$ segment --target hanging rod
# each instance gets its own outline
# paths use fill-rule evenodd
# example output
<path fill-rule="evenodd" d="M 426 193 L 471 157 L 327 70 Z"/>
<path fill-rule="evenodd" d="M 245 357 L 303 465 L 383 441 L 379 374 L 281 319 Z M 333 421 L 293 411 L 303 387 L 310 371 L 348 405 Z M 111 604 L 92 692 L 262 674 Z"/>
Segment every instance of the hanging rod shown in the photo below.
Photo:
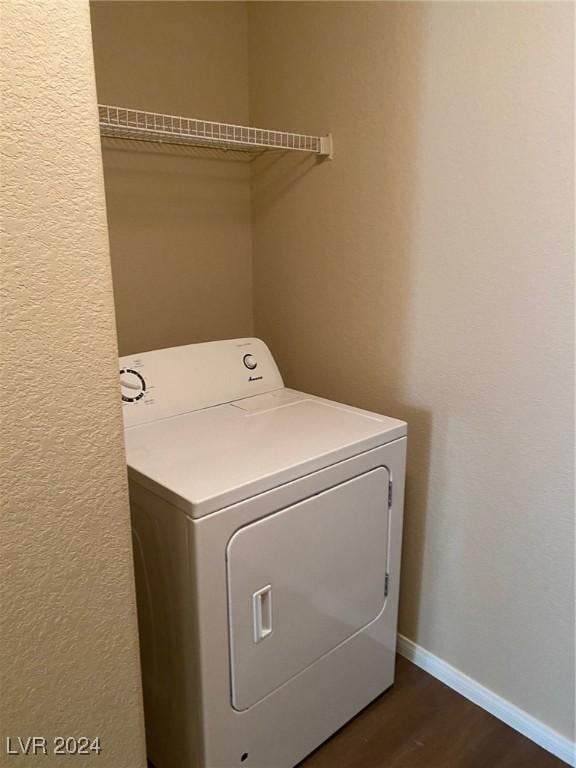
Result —
<path fill-rule="evenodd" d="M 332 158 L 332 135 L 313 136 L 189 118 L 144 111 L 108 105 L 98 105 L 99 113 L 100 132 L 101 136 L 176 144 L 183 144 L 216 148 L 257 152 L 269 149 L 308 152 L 326 158 Z"/>

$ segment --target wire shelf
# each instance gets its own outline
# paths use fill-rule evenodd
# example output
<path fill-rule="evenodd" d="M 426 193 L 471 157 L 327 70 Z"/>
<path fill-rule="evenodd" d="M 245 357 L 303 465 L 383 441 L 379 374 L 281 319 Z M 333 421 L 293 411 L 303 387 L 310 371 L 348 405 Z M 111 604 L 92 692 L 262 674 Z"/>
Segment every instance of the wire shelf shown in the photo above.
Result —
<path fill-rule="evenodd" d="M 271 130 L 162 114 L 108 105 L 98 105 L 101 136 L 108 137 L 199 146 L 256 152 L 269 149 L 297 151 L 312 153 L 322 157 L 332 157 L 332 135 L 316 136 Z"/>

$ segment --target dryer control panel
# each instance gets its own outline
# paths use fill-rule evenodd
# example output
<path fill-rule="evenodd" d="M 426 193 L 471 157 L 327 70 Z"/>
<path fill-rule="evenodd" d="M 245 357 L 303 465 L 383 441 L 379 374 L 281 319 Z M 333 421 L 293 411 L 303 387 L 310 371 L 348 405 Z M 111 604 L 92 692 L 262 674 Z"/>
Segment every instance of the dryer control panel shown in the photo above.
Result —
<path fill-rule="evenodd" d="M 195 344 L 159 350 L 120 358 L 120 385 L 125 427 L 130 427 L 272 391 L 283 388 L 283 381 L 275 362 L 266 344 L 257 338 L 238 339 Z"/>

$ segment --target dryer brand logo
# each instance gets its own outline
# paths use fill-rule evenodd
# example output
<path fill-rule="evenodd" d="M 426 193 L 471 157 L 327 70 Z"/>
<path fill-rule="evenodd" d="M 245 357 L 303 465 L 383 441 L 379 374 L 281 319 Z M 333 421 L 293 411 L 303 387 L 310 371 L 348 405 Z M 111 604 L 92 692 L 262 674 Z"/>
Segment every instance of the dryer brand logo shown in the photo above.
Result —
<path fill-rule="evenodd" d="M 263 376 L 250 376 L 248 380 L 248 381 L 252 382 L 259 381 L 263 379 Z"/>

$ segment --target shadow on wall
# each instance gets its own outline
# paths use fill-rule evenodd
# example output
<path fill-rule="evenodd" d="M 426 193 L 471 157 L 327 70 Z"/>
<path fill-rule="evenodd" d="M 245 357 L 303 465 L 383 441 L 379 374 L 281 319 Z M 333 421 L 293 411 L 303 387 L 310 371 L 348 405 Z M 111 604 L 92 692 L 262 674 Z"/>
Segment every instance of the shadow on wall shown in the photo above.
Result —
<path fill-rule="evenodd" d="M 404 385 L 412 282 L 410 254 L 416 166 L 415 157 L 419 113 L 421 10 L 391 3 L 296 3 L 270 9 L 262 2 L 250 9 L 251 49 L 252 121 L 320 134 L 334 132 L 335 160 L 322 162 L 290 156 L 257 159 L 252 166 L 252 195 L 256 333 L 267 341 L 277 358 L 287 385 L 406 420 L 409 424 L 408 470 L 399 630 L 417 637 L 425 533 L 432 415 L 410 402 Z M 283 46 L 271 31 L 281 29 Z"/>
<path fill-rule="evenodd" d="M 252 331 L 251 312 L 249 205 L 249 167 L 242 153 L 181 146 L 155 145 L 107 138 L 103 143 L 104 170 L 117 324 L 120 355 L 239 335 L 250 335 Z"/>
<path fill-rule="evenodd" d="M 252 176 L 253 184 L 258 184 L 259 202 L 259 210 L 261 214 L 272 207 L 277 203 L 281 204 L 282 200 L 307 174 L 312 173 L 319 164 L 329 162 L 327 159 L 304 153 L 300 154 L 283 152 L 265 152 L 255 159 L 252 169 Z"/>

